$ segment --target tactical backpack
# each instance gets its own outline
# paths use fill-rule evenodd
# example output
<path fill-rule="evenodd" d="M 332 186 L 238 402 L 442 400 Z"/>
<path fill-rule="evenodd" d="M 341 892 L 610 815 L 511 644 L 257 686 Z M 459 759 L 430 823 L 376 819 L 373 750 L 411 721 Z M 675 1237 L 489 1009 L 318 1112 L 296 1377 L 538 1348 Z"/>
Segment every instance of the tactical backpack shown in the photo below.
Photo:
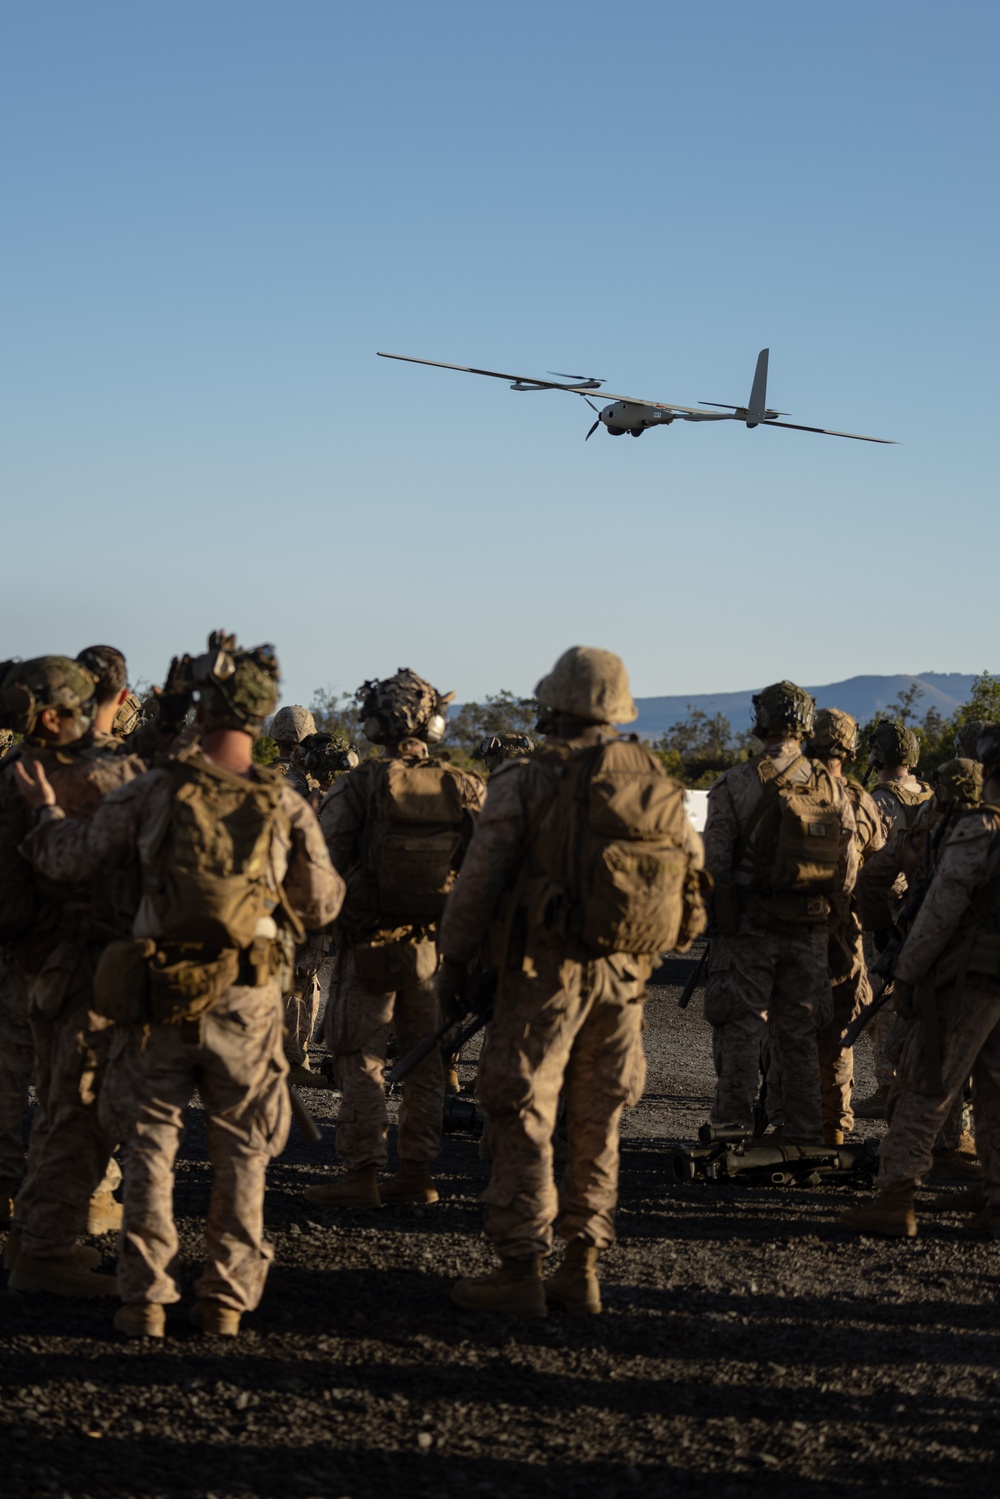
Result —
<path fill-rule="evenodd" d="M 431 921 L 439 917 L 454 883 L 473 827 L 462 793 L 462 773 L 438 757 L 415 759 L 403 758 L 377 762 L 374 793 L 363 832 L 359 889 L 379 918 L 389 918 L 398 924 Z"/>
<path fill-rule="evenodd" d="M 557 762 L 557 788 L 532 840 L 532 863 L 543 872 L 529 889 L 530 918 L 566 936 L 575 936 L 593 952 L 654 955 L 675 949 L 684 929 L 688 941 L 702 929 L 689 910 L 692 901 L 701 902 L 698 886 L 689 879 L 683 789 L 632 736 L 568 751 L 555 745 L 535 752 L 539 764 Z"/>
<path fill-rule="evenodd" d="M 764 791 L 743 831 L 739 848 L 744 851 L 756 831 L 749 889 L 760 896 L 803 895 L 809 897 L 827 896 L 836 890 L 843 829 L 832 775 L 822 762 L 808 760 L 800 754 L 780 773 L 766 756 L 755 766 Z M 788 773 L 804 763 L 810 767 L 807 781 L 789 781 Z M 737 866 L 743 854 L 738 852 Z"/>

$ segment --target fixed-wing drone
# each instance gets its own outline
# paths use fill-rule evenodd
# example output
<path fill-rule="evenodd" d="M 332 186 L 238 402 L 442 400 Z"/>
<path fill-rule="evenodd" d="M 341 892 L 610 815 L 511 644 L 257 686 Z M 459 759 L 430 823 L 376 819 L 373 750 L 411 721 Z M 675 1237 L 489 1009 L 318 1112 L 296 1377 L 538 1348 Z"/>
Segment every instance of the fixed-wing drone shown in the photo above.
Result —
<path fill-rule="evenodd" d="M 589 399 L 588 393 L 600 391 L 603 379 L 556 374 L 556 380 L 547 381 L 379 351 L 378 356 L 511 381 L 513 391 L 559 390 L 581 396 L 598 416 L 587 434 L 586 441 L 602 423 L 611 436 L 621 436 L 626 432 L 638 438 L 649 428 L 668 425 L 677 420 L 690 422 L 743 421 L 748 428 L 771 426 L 886 444 L 894 441 L 778 420 L 790 414 L 769 409 L 765 406 L 769 349 L 762 349 L 758 357 L 749 400 L 745 406 L 703 401 L 699 405 L 719 408 L 712 411 L 601 392 L 611 403 L 600 409 Z"/>

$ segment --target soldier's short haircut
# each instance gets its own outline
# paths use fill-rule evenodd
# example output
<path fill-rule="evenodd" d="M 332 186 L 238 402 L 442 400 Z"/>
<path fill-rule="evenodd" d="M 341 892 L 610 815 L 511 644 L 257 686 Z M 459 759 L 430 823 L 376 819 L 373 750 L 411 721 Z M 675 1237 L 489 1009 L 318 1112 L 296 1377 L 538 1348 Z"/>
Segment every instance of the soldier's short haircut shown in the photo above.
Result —
<path fill-rule="evenodd" d="M 125 656 L 116 648 L 106 645 L 96 645 L 83 649 L 76 658 L 96 679 L 95 696 L 99 706 L 109 702 L 127 688 L 127 666 Z"/>

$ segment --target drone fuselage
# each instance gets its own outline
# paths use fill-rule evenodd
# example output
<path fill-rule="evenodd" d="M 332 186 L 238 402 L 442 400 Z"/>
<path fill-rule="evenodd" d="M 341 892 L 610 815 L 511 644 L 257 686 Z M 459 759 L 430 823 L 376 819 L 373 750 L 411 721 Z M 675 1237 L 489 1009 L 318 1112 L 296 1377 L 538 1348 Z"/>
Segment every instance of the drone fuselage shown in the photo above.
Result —
<path fill-rule="evenodd" d="M 636 436 L 648 428 L 661 425 L 669 425 L 674 418 L 670 412 L 653 407 L 624 401 L 617 401 L 602 409 L 599 414 L 600 420 L 611 435 L 622 435 L 627 431 Z"/>

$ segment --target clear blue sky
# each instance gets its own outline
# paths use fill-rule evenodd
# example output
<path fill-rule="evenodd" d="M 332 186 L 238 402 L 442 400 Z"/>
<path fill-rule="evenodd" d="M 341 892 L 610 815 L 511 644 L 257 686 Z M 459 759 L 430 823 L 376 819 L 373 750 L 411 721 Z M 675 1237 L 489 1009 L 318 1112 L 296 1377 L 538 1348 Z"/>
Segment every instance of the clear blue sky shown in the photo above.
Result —
<path fill-rule="evenodd" d="M 409 665 L 464 699 L 505 687 L 526 693 L 563 647 L 580 641 L 620 651 L 639 695 L 740 689 L 785 676 L 816 683 L 862 673 L 996 667 L 985 602 L 996 597 L 997 90 L 1000 11 L 994 3 L 692 4 L 346 4 L 239 0 L 52 0 L 6 7 L 2 28 L 4 533 L 3 656 L 120 643 L 136 675 L 157 680 L 174 650 L 197 649 L 216 624 L 279 647 L 289 701 Z M 511 394 L 501 383 L 376 360 L 376 348 L 533 374 L 553 369 L 607 376 L 610 390 L 685 403 L 745 400 L 758 348 L 771 346 L 770 402 L 800 420 L 900 439 L 890 448 L 725 423 L 582 441 L 593 414 L 575 396 Z"/>

